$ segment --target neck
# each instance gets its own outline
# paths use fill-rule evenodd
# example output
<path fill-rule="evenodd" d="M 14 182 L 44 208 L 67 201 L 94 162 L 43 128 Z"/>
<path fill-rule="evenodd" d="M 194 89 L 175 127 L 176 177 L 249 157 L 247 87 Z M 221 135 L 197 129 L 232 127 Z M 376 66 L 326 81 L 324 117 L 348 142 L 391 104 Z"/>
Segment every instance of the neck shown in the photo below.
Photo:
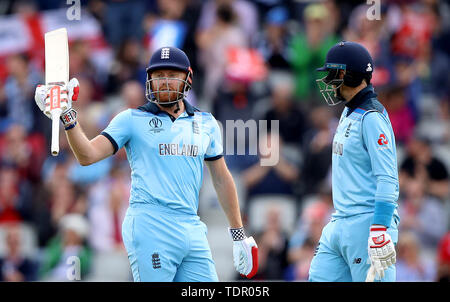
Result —
<path fill-rule="evenodd" d="M 180 115 L 185 111 L 185 106 L 183 101 L 182 99 L 180 100 L 172 106 L 170 107 L 165 107 L 158 104 L 157 105 L 160 109 L 160 110 L 164 111 L 168 113 L 176 118 Z"/>
<path fill-rule="evenodd" d="M 343 98 L 348 102 L 353 99 L 354 96 L 363 89 L 367 87 L 367 85 L 365 81 L 363 80 L 361 84 L 359 86 L 355 87 L 350 87 L 343 85 L 340 92 Z"/>

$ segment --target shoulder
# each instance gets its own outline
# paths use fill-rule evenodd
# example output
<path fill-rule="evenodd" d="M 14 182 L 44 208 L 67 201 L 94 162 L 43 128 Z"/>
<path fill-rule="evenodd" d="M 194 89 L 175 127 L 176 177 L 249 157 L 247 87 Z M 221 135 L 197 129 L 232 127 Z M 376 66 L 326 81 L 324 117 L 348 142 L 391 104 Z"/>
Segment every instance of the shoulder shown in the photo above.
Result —
<path fill-rule="evenodd" d="M 128 122 L 132 114 L 131 111 L 131 109 L 125 109 L 127 110 L 123 110 L 116 114 L 112 116 L 111 121 L 112 122 L 116 123 L 121 122 Z"/>
<path fill-rule="evenodd" d="M 130 109 L 125 110 L 126 112 L 127 110 L 129 115 L 134 117 L 135 116 L 150 116 L 155 115 L 150 112 L 141 110 L 142 109 L 134 109 L 130 108 Z"/>
<path fill-rule="evenodd" d="M 216 120 L 212 113 L 203 111 L 198 110 L 200 109 L 194 108 L 196 109 L 194 112 L 194 118 L 203 122 L 209 122 L 216 121 Z"/>
<path fill-rule="evenodd" d="M 389 117 L 387 111 L 383 105 L 375 98 L 371 98 L 364 102 L 355 110 L 362 114 L 362 119 L 365 124 L 378 123 L 382 122 L 390 124 Z"/>
<path fill-rule="evenodd" d="M 386 115 L 388 113 L 387 112 L 384 106 L 375 98 L 370 98 L 363 102 L 357 109 L 359 109 L 366 112 L 378 112 L 382 114 L 382 115 Z"/>

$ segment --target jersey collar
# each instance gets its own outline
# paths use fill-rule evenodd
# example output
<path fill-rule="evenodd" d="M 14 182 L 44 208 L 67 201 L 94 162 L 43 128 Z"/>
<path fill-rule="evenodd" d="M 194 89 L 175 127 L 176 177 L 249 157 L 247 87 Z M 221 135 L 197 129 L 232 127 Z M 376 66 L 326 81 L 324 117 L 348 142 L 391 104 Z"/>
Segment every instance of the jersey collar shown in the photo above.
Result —
<path fill-rule="evenodd" d="M 148 103 L 137 108 L 143 111 L 149 112 L 153 114 L 157 115 L 160 113 L 164 112 L 166 111 L 162 111 L 155 103 L 149 102 Z M 183 99 L 183 102 L 185 107 L 185 111 L 189 116 L 193 116 L 195 111 L 196 111 L 196 108 L 192 106 L 189 102 Z"/>
<path fill-rule="evenodd" d="M 375 98 L 377 95 L 374 91 L 372 84 L 369 84 L 369 85 L 360 91 L 348 102 L 344 105 L 347 107 L 351 110 L 353 110 L 357 108 L 365 101 L 372 98 Z"/>

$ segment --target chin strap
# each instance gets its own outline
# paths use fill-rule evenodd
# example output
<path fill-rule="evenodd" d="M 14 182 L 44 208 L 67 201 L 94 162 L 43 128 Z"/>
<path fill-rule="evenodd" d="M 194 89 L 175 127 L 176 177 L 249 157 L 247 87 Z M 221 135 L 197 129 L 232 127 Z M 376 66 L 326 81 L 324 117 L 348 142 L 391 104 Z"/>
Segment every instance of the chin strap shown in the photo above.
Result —
<path fill-rule="evenodd" d="M 180 109 L 179 102 L 177 102 L 176 105 L 177 108 L 174 110 L 174 113 L 177 114 Z"/>

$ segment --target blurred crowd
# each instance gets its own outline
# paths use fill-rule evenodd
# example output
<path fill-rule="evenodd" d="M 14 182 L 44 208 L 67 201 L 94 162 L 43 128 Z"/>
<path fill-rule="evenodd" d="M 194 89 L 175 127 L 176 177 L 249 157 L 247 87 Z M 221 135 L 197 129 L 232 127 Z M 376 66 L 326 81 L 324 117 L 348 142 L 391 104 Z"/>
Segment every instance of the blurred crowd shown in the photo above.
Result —
<path fill-rule="evenodd" d="M 331 192 L 331 141 L 343 106 L 328 107 L 318 93 L 315 80 L 319 77 L 315 69 L 323 64 L 328 49 L 338 41 L 347 40 L 362 43 L 374 57 L 375 70 L 372 80 L 380 101 L 389 113 L 397 143 L 400 188 L 399 207 L 400 217 L 397 274 L 397 281 L 448 281 L 450 274 L 450 203 L 449 180 L 450 158 L 450 6 L 443 0 L 402 0 L 382 1 L 377 19 L 368 18 L 369 5 L 362 1 L 228 0 L 141 0 L 117 1 L 81 0 L 81 21 L 89 15 L 100 25 L 103 47 L 108 50 L 94 57 L 90 41 L 82 38 L 70 40 L 70 77 L 77 77 L 80 82 L 80 95 L 75 107 L 86 135 L 91 139 L 103 130 L 114 115 L 127 108 L 136 108 L 146 102 L 144 93 L 145 69 L 153 50 L 163 46 L 178 46 L 189 55 L 194 73 L 194 84 L 187 100 L 202 110 L 212 112 L 224 126 L 226 120 L 279 120 L 279 132 L 267 136 L 265 142 L 278 143 L 280 161 L 274 166 L 259 165 L 264 154 L 226 154 L 225 158 L 241 192 L 240 201 L 247 232 L 254 234 L 259 246 L 260 268 L 255 280 L 304 281 L 308 279 L 308 270 L 323 227 L 328 222 L 333 211 Z M 67 280 L 67 257 L 78 256 L 82 281 L 99 277 L 97 264 L 111 255 L 126 258 L 121 236 L 121 224 L 129 202 L 130 170 L 123 148 L 114 156 L 90 166 L 81 167 L 70 151 L 65 135 L 61 130 L 60 155 L 53 158 L 49 153 L 51 124 L 34 103 L 34 91 L 37 84 L 44 82 L 43 50 L 36 49 L 0 56 L 0 281 Z M 11 15 L 29 19 L 41 13 L 69 8 L 65 1 L 2 1 L 0 8 L 0 26 L 6 26 Z M 248 142 L 250 138 L 237 136 L 238 143 Z M 118 278 L 132 280 L 128 272 Z M 200 197 L 200 217 L 203 204 Z"/>

